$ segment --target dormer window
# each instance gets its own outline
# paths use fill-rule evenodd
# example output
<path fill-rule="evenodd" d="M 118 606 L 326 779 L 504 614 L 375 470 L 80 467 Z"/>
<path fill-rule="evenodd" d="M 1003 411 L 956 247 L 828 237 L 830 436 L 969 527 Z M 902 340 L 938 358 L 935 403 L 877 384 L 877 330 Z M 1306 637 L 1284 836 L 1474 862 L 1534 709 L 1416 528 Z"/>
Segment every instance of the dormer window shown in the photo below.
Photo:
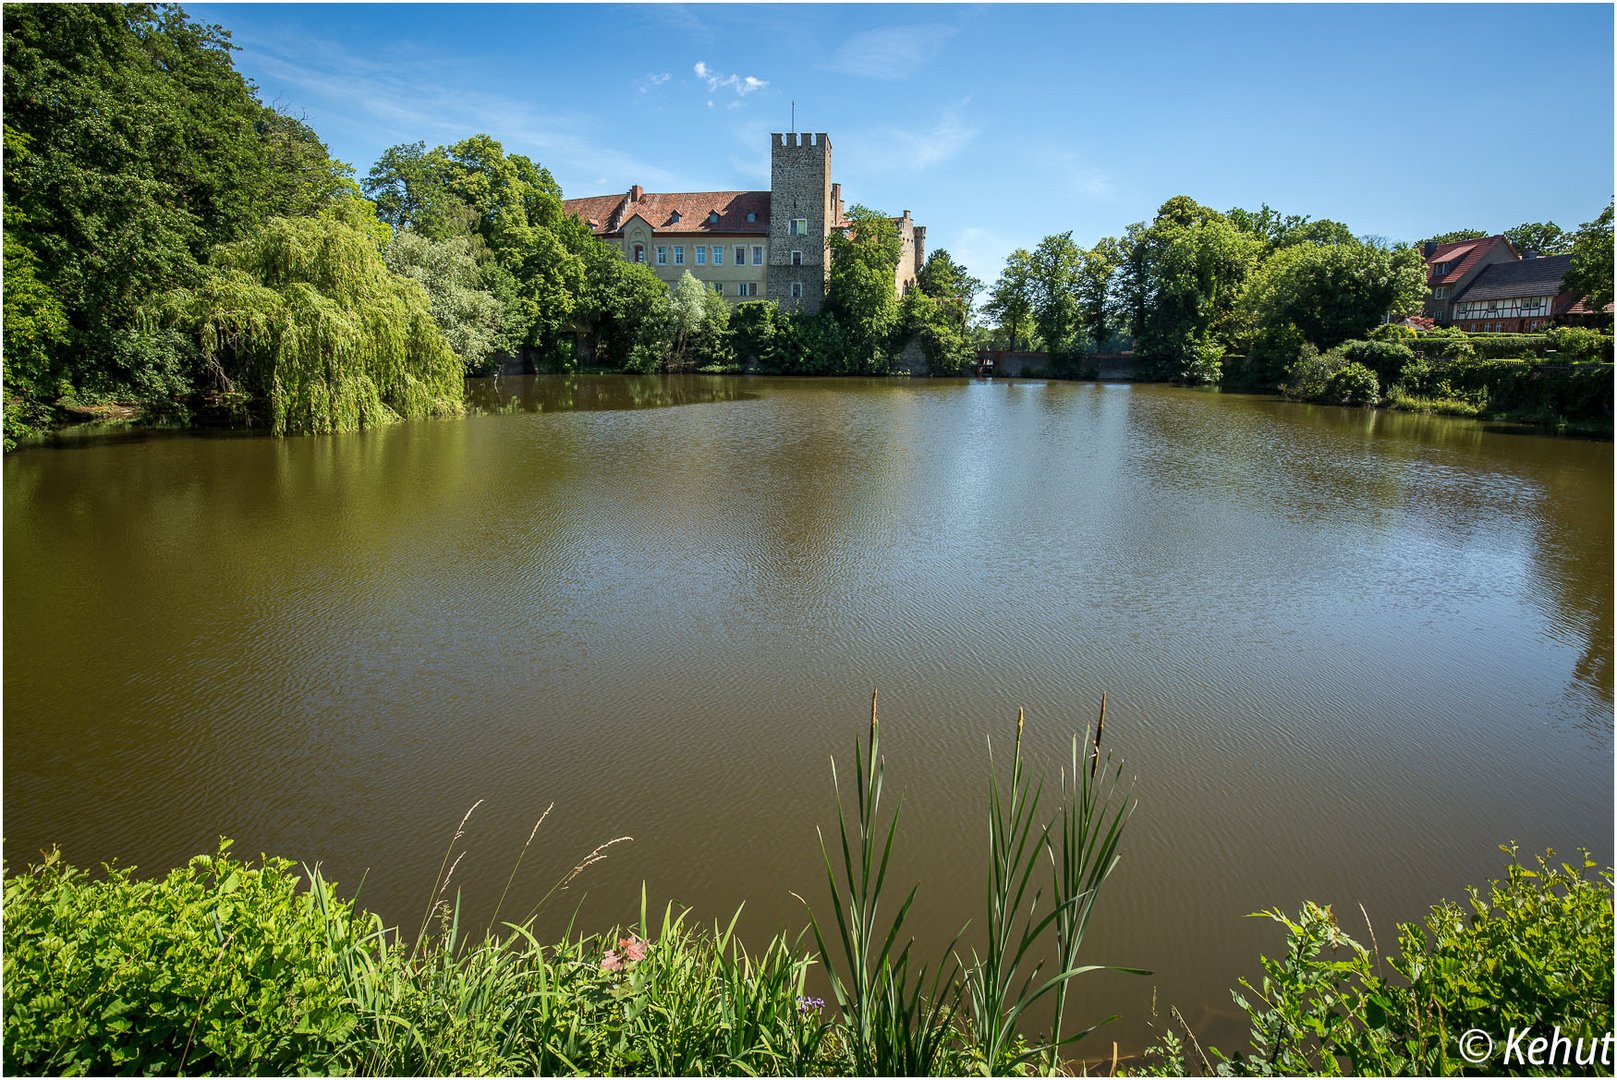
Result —
<path fill-rule="evenodd" d="M 1443 262 L 1435 265 L 1433 269 L 1433 275 L 1440 277 L 1446 275 L 1452 268 L 1452 262 Z"/>
<path fill-rule="evenodd" d="M 710 211 L 707 220 L 708 226 L 717 225 L 720 219 L 720 216 L 717 211 Z"/>
<path fill-rule="evenodd" d="M 756 212 L 749 211 L 746 215 L 746 221 L 749 223 L 755 223 L 757 219 Z"/>
<path fill-rule="evenodd" d="M 680 222 L 681 218 L 680 212 L 674 210 L 670 217 L 670 224 L 676 224 Z"/>

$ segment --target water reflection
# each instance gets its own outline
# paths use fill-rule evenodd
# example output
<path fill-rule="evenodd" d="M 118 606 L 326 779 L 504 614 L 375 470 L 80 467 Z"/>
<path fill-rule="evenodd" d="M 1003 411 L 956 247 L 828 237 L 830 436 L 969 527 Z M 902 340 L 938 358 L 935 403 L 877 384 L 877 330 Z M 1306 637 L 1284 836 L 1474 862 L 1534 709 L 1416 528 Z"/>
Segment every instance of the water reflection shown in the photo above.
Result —
<path fill-rule="evenodd" d="M 475 412 L 506 414 L 515 412 L 582 411 L 640 409 L 743 400 L 756 396 L 743 390 L 744 381 L 733 377 L 653 374 L 502 376 L 466 380 L 468 408 Z"/>

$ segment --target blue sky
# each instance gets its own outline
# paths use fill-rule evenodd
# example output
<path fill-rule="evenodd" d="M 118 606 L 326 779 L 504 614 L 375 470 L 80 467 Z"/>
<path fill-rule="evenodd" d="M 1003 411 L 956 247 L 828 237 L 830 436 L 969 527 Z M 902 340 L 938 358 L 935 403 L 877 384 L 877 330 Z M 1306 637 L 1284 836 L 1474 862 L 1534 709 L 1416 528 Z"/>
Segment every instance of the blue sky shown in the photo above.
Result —
<path fill-rule="evenodd" d="M 484 131 L 549 168 L 570 197 L 624 191 L 635 182 L 662 191 L 767 188 L 769 132 L 798 128 L 831 134 L 834 173 L 848 199 L 894 214 L 908 208 L 928 230 L 928 247 L 946 247 L 978 276 L 991 282 L 1011 250 L 1069 228 L 1083 245 L 1151 216 L 1165 199 L 1182 193 L 1221 210 L 1237 205 L 1344 220 L 1354 231 L 1410 240 L 1460 226 L 1498 231 L 1524 221 L 1553 220 L 1568 230 L 1597 215 L 1613 192 L 1613 8 L 1610 4 L 1276 5 L 197 5 L 187 10 L 233 31 L 238 66 L 265 98 L 302 115 L 361 178 L 387 146 L 422 139 L 432 146 Z"/>

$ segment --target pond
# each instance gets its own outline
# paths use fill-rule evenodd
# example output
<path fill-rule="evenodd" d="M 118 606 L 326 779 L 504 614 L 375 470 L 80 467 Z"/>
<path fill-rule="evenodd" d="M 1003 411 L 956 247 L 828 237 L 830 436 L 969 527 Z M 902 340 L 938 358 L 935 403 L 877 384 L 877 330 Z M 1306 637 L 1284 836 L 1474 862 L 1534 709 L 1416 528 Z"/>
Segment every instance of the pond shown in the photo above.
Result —
<path fill-rule="evenodd" d="M 710 923 L 745 902 L 745 933 L 804 924 L 795 892 L 824 905 L 816 827 L 834 829 L 830 758 L 848 768 L 878 686 L 890 793 L 905 799 L 895 880 L 921 885 L 912 923 L 924 950 L 939 950 L 968 918 L 979 927 L 988 741 L 1003 764 L 1023 706 L 1028 750 L 1050 780 L 1108 694 L 1106 744 L 1126 760 L 1138 804 L 1091 928 L 1090 959 L 1150 968 L 1153 976 L 1086 975 L 1077 1016 L 1124 1015 L 1087 1048 L 1095 1055 L 1148 1040 L 1151 1002 L 1179 1006 L 1201 1039 L 1230 1047 L 1241 1033 L 1228 990 L 1282 945 L 1279 927 L 1244 914 L 1317 898 L 1363 935 L 1362 903 L 1383 944 L 1430 903 L 1502 871 L 1501 843 L 1613 857 L 1613 446 L 1489 428 L 1473 421 L 1321 407 L 1159 386 L 1024 382 L 551 376 L 471 384 L 477 414 L 347 435 L 282 439 L 164 432 L 27 449 L 4 460 L 4 807 L 7 864 L 17 868 L 54 843 L 79 866 L 112 859 L 157 873 L 232 836 L 237 849 L 314 863 L 390 922 L 416 927 L 455 826 L 474 803 L 452 889 L 486 922 L 536 819 L 553 803 L 500 915 L 518 918 L 597 843 L 631 835 L 546 906 L 542 925 L 602 928 L 673 897 Z"/>

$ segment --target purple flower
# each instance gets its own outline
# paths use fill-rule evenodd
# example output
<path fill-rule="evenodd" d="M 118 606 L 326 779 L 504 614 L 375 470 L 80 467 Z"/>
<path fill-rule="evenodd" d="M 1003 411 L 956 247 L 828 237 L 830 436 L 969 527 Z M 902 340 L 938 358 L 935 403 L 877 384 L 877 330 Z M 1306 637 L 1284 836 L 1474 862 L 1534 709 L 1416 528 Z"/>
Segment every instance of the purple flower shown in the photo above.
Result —
<path fill-rule="evenodd" d="M 823 998 L 813 997 L 798 996 L 796 1000 L 800 1014 L 804 1014 L 821 1009 L 825 1003 Z"/>

